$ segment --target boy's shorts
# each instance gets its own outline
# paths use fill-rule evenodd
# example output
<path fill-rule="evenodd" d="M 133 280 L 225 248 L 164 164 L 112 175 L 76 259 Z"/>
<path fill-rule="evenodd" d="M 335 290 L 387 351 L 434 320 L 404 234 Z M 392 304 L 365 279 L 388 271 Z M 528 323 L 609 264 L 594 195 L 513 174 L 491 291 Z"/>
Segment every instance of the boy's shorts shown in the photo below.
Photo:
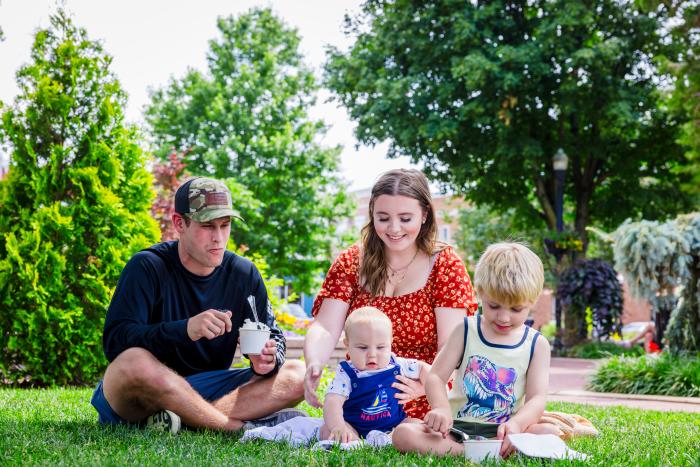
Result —
<path fill-rule="evenodd" d="M 253 374 L 251 368 L 232 368 L 232 369 L 212 371 L 195 374 L 184 378 L 205 400 L 212 402 L 231 392 L 246 383 L 252 378 Z M 98 413 L 98 421 L 102 424 L 137 424 L 133 422 L 129 422 L 118 415 L 109 404 L 104 395 L 103 388 L 103 382 L 101 379 L 95 390 L 91 399 L 91 403 L 95 408 Z"/>
<path fill-rule="evenodd" d="M 476 437 L 478 436 L 486 438 L 496 438 L 499 424 L 495 423 L 467 422 L 466 421 L 454 420 L 453 425 L 453 429 L 457 432 L 450 431 L 450 436 L 456 441 L 461 442 L 464 440 L 460 433 L 466 434 L 470 437 Z"/>

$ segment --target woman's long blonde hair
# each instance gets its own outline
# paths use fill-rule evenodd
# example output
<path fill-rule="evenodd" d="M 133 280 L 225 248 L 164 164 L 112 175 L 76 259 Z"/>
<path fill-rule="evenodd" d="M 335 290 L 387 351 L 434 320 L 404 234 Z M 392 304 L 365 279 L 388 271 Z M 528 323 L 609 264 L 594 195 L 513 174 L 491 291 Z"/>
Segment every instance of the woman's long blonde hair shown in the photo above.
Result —
<path fill-rule="evenodd" d="M 416 239 L 416 245 L 419 250 L 430 256 L 434 253 L 437 229 L 431 195 L 426 177 L 422 172 L 414 169 L 396 169 L 383 174 L 372 188 L 369 204 L 369 221 L 362 229 L 362 258 L 359 272 L 363 287 L 374 296 L 378 296 L 384 293 L 388 277 L 384 246 L 383 242 L 377 234 L 374 225 L 374 207 L 376 199 L 381 195 L 404 196 L 412 198 L 418 201 L 425 216 L 425 220 Z"/>

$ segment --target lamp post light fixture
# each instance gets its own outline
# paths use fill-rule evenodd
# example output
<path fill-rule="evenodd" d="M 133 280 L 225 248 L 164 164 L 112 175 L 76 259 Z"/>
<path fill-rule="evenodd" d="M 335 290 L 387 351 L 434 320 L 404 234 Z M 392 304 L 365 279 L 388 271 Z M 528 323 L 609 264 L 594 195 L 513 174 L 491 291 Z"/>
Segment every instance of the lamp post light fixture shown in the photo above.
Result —
<path fill-rule="evenodd" d="M 555 178 L 555 204 L 556 226 L 557 233 L 563 232 L 563 199 L 565 175 L 568 164 L 568 158 L 565 152 L 562 148 L 559 148 L 554 156 L 552 160 Z"/>
<path fill-rule="evenodd" d="M 555 206 L 556 228 L 557 233 L 563 232 L 563 200 L 565 176 L 568 163 L 568 157 L 563 149 L 559 148 L 556 152 L 552 160 L 555 179 Z M 562 340 L 562 309 L 560 301 L 557 299 L 555 293 L 555 320 L 556 332 L 553 345 L 555 353 L 560 354 L 563 347 Z M 556 269 L 557 283 L 561 274 L 560 268 L 561 266 L 562 252 L 555 253 L 556 263 Z"/>

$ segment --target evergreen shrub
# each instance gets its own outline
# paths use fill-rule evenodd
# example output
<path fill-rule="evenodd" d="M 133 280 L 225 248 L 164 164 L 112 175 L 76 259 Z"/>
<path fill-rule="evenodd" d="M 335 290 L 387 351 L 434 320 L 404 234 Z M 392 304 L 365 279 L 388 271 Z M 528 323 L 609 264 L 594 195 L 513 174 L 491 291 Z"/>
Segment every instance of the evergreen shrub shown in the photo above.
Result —
<path fill-rule="evenodd" d="M 107 366 L 102 349 L 102 330 L 107 307 L 123 265 L 133 253 L 157 241 L 159 228 L 149 213 L 152 197 L 152 179 L 134 129 L 124 125 L 122 108 L 127 98 L 110 69 L 111 58 L 104 53 L 99 43 L 89 40 L 85 31 L 76 27 L 62 10 L 51 17 L 51 26 L 36 33 L 29 63 L 18 70 L 17 77 L 20 92 L 13 105 L 2 114 L 0 136 L 10 149 L 10 165 L 7 178 L 0 182 L 0 378 L 2 384 L 43 386 L 48 385 L 93 384 Z"/>

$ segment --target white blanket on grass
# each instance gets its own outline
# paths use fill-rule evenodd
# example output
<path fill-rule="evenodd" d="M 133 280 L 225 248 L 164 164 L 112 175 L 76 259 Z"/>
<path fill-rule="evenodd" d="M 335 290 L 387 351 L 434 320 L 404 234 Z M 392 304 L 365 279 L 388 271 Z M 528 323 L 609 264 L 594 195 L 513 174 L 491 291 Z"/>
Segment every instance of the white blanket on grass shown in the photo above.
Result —
<path fill-rule="evenodd" d="M 338 444 L 333 441 L 317 441 L 320 428 L 323 424 L 323 418 L 305 417 L 296 417 L 272 427 L 259 427 L 246 431 L 240 441 L 244 442 L 254 439 L 262 439 L 279 442 L 286 442 L 295 447 L 310 446 L 314 449 L 329 449 Z M 340 449 L 352 449 L 367 446 L 378 448 L 391 444 L 391 437 L 387 434 L 380 431 L 371 431 L 364 440 L 360 440 L 339 444 Z"/>
<path fill-rule="evenodd" d="M 305 417 L 296 417 L 272 427 L 259 427 L 246 431 L 241 439 L 242 443 L 254 439 L 263 439 L 278 442 L 286 442 L 295 447 L 310 446 L 314 449 L 330 449 L 338 443 L 328 440 L 318 441 L 319 430 L 323 424 L 323 418 Z M 527 456 L 545 458 L 585 460 L 587 456 L 571 449 L 559 438 L 553 435 L 539 435 L 523 433 L 521 434 L 509 435 L 511 442 L 518 451 Z M 369 432 L 365 439 L 339 444 L 340 449 L 354 449 L 368 446 L 379 448 L 392 444 L 391 436 L 380 431 L 373 430 Z"/>

